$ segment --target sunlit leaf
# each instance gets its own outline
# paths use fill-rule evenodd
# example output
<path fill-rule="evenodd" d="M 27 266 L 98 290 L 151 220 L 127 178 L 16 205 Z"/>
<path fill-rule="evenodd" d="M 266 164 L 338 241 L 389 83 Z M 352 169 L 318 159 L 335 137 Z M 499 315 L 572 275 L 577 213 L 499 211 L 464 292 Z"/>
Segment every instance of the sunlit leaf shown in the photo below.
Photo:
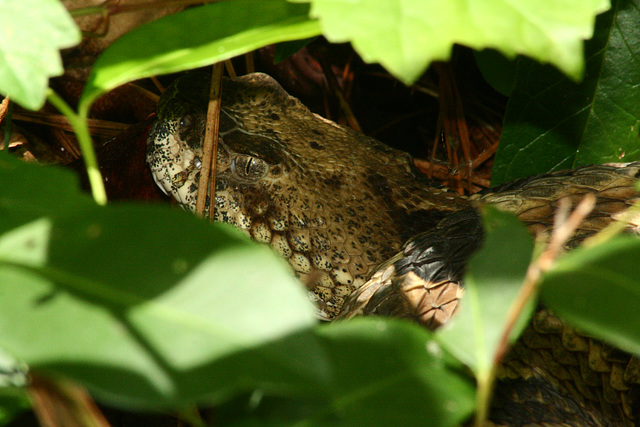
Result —
<path fill-rule="evenodd" d="M 508 57 L 524 54 L 543 62 L 550 62 L 575 79 L 581 75 L 583 67 L 582 42 L 592 35 L 595 14 L 607 9 L 610 3 L 606 0 L 522 0 L 516 1 L 494 0 L 467 1 L 463 0 L 409 0 L 399 1 L 377 0 L 296 0 L 312 3 L 311 16 L 319 18 L 324 36 L 332 42 L 350 42 L 366 62 L 379 62 L 393 74 L 407 84 L 413 83 L 433 60 L 447 60 L 455 43 L 478 49 L 490 47 L 499 50 Z"/>
<path fill-rule="evenodd" d="M 312 305 L 286 264 L 264 247 L 252 242 L 228 225 L 211 225 L 185 212 L 160 207 L 129 205 L 98 207 L 67 184 L 68 175 L 55 169 L 26 164 L 2 155 L 0 161 L 0 280 L 2 284 L 0 303 L 0 346 L 13 356 L 28 363 L 31 369 L 68 376 L 81 382 L 100 395 L 144 406 L 174 405 L 211 395 L 219 397 L 246 387 L 246 379 L 237 373 L 233 380 L 217 372 L 224 366 L 213 362 L 277 341 L 315 325 Z M 287 344 L 270 349 L 270 358 L 280 361 L 288 378 L 296 378 L 297 367 L 283 362 L 290 359 Z M 257 367 L 243 370 L 258 383 L 276 372 L 274 368 L 262 376 Z M 21 186 L 37 185 L 45 182 L 53 188 L 49 195 L 41 189 L 21 192 Z M 56 197 L 66 192 L 68 204 L 56 206 Z M 301 376 L 312 375 L 312 369 L 307 369 Z M 313 352 L 313 346 L 300 346 Z"/>
<path fill-rule="evenodd" d="M 45 101 L 49 78 L 64 73 L 59 50 L 79 43 L 81 39 L 80 32 L 62 4 L 57 0 L 0 0 L 0 94 L 9 96 L 14 101 L 29 109 L 40 109 Z"/>

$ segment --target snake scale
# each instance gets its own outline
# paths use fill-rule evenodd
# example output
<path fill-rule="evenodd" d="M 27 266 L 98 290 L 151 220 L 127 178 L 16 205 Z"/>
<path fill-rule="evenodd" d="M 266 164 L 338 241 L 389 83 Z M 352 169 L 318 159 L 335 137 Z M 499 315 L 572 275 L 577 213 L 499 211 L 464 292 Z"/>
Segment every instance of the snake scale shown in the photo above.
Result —
<path fill-rule="evenodd" d="M 477 209 L 487 203 L 516 214 L 541 239 L 550 232 L 558 200 L 567 197 L 575 204 L 587 193 L 597 194 L 597 205 L 578 230 L 571 245 L 603 228 L 638 197 L 633 185 L 640 172 L 640 163 L 594 166 L 528 178 L 466 198 L 435 185 L 416 170 L 409 155 L 315 115 L 265 74 L 255 74 L 223 81 L 214 219 L 232 224 L 254 239 L 269 245 L 288 262 L 310 292 L 321 317 L 328 320 L 362 314 L 377 314 L 412 318 L 433 329 L 450 319 L 463 293 L 462 273 L 469 256 L 481 244 L 483 233 Z M 638 384 L 640 380 L 640 361 L 577 332 L 547 310 L 540 310 L 501 366 L 490 420 L 501 425 L 633 425 L 638 423 Z M 178 79 L 164 94 L 158 106 L 158 118 L 148 138 L 147 160 L 157 185 L 186 208 L 194 209 L 201 161 L 209 77 L 202 71 L 194 71 Z"/>

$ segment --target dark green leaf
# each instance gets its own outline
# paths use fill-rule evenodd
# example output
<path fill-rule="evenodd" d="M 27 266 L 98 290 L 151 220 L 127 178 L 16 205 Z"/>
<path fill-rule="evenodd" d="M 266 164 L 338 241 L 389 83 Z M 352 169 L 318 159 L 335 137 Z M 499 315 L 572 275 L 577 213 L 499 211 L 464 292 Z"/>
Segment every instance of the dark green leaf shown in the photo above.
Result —
<path fill-rule="evenodd" d="M 308 6 L 292 4 L 284 0 L 235 0 L 218 2 L 189 10 L 151 22 L 121 37 L 103 53 L 94 66 L 81 99 L 80 110 L 88 111 L 90 104 L 100 95 L 124 83 L 146 77 L 210 65 L 273 43 L 312 37 L 319 34 L 319 25 L 308 17 Z"/>
<path fill-rule="evenodd" d="M 640 139 L 638 135 L 640 128 L 640 69 L 637 62 L 640 57 L 640 2 L 636 0 L 616 0 L 611 11 L 598 17 L 594 38 L 586 43 L 586 75 L 581 83 L 574 83 L 549 66 L 542 66 L 524 58 L 519 61 L 515 87 L 507 109 L 504 127 L 492 174 L 492 186 L 538 173 L 596 163 L 640 160 Z"/>
<path fill-rule="evenodd" d="M 4 387 L 0 386 L 0 425 L 7 425 L 18 415 L 22 412 L 28 410 L 30 407 L 30 402 L 24 388 L 12 387 Z"/>
<path fill-rule="evenodd" d="M 274 64 L 278 64 L 293 55 L 308 44 L 316 38 L 308 38 L 306 39 L 289 41 L 276 44 L 275 49 L 274 56 L 273 60 Z"/>
<path fill-rule="evenodd" d="M 320 327 L 317 333 L 318 341 L 322 344 L 328 368 L 326 382 L 329 397 L 325 399 L 286 399 L 255 393 L 245 400 L 239 400 L 217 412 L 223 424 L 254 425 L 289 425 L 301 422 L 306 425 L 363 425 L 459 425 L 472 413 L 474 398 L 474 388 L 471 379 L 460 374 L 461 365 L 455 362 L 431 340 L 429 332 L 411 323 L 389 319 L 362 318 Z"/>
<path fill-rule="evenodd" d="M 23 411 L 29 409 L 30 403 L 25 387 L 28 383 L 28 379 L 26 373 L 26 368 L 19 362 L 15 360 L 0 349 L 0 425 L 5 425 L 11 422 L 13 418 Z"/>
<path fill-rule="evenodd" d="M 506 96 L 510 96 L 512 92 L 515 81 L 516 65 L 516 61 L 512 59 L 508 59 L 497 51 L 491 49 L 487 49 L 482 51 L 474 53 L 477 65 L 485 80 L 496 90 Z"/>
<path fill-rule="evenodd" d="M 559 315 L 580 329 L 628 351 L 640 354 L 640 324 L 637 320 L 638 308 L 640 304 L 640 271 L 638 263 L 640 256 L 640 241 L 636 238 L 628 236 L 620 236 L 607 242 L 588 249 L 580 248 L 566 255 L 555 264 L 552 270 L 545 275 L 542 285 L 542 297 L 544 302 Z"/>

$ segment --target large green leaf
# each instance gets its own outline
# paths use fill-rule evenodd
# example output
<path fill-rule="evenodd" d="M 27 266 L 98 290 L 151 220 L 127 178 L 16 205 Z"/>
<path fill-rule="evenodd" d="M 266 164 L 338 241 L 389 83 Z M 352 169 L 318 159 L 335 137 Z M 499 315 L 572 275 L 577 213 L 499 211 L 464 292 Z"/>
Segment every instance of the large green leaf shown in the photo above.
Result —
<path fill-rule="evenodd" d="M 66 171 L 19 162 L 3 153 L 0 161 L 0 347 L 42 375 L 62 375 L 82 383 L 100 399 L 134 408 L 178 407 L 184 405 L 221 403 L 243 392 L 265 397 L 260 410 L 249 415 L 260 423 L 273 419 L 302 421 L 319 426 L 331 421 L 342 425 L 369 424 L 378 420 L 459 425 L 473 409 L 473 382 L 461 373 L 461 365 L 429 339 L 431 333 L 412 323 L 395 320 L 365 319 L 347 323 L 317 326 L 309 299 L 286 265 L 265 247 L 249 241 L 239 232 L 226 225 L 211 225 L 183 211 L 155 206 L 121 205 L 98 207 L 79 191 Z M 0 392 L 0 402 L 8 411 L 21 409 L 21 399 L 3 401 Z"/>
<path fill-rule="evenodd" d="M 408 84 L 414 82 L 432 61 L 448 59 L 454 44 L 461 44 L 477 49 L 496 48 L 509 57 L 524 54 L 543 62 L 550 62 L 566 73 L 576 78 L 581 75 L 583 67 L 582 40 L 591 37 L 595 15 L 607 9 L 610 3 L 606 0 L 479 0 L 470 2 L 463 0 L 406 0 L 400 1 L 378 0 L 295 0 L 312 3 L 311 16 L 320 19 L 323 34 L 332 42 L 343 42 L 350 41 L 365 61 L 380 63 L 399 79 Z"/>
<path fill-rule="evenodd" d="M 260 398 L 255 393 L 249 398 L 238 400 L 217 410 L 217 420 L 224 425 L 236 422 L 243 425 L 342 425 L 346 426 L 395 425 L 426 425 L 449 426 L 460 425 L 473 411 L 474 387 L 471 378 L 460 375 L 461 364 L 452 360 L 431 338 L 429 332 L 412 323 L 390 319 L 362 318 L 320 327 L 317 332 L 318 340 L 325 350 L 326 360 L 307 361 L 313 363 L 325 362 L 331 368 L 327 381 L 329 397 L 324 399 L 287 399 L 264 396 Z"/>
<path fill-rule="evenodd" d="M 493 185 L 538 173 L 596 163 L 627 161 L 640 159 L 640 69 L 637 62 L 640 57 L 640 2 L 636 0 L 616 0 L 609 12 L 598 17 L 594 38 L 586 43 L 586 74 L 581 84 L 571 81 L 552 68 L 523 59 L 519 61 L 515 86 L 507 109 L 504 127 L 492 174 Z"/>
<path fill-rule="evenodd" d="M 80 109 L 86 111 L 98 96 L 124 83 L 146 77 L 180 71 L 212 64 L 253 50 L 274 43 L 312 37 L 319 34 L 319 24 L 308 17 L 308 6 L 292 4 L 284 0 L 235 0 L 219 2 L 188 10 L 147 24 L 123 36 L 107 49 L 96 62 L 87 82 L 80 104 Z"/>
<path fill-rule="evenodd" d="M 481 249 L 471 258 L 464 280 L 465 295 L 460 304 L 460 308 L 452 321 L 437 333 L 440 342 L 460 360 L 465 363 L 479 376 L 489 371 L 493 365 L 495 355 L 504 332 L 509 312 L 519 292 L 532 257 L 533 241 L 525 227 L 512 215 L 487 207 L 483 217 L 485 236 Z M 516 329 L 511 337 L 515 337 L 521 331 Z M 524 326 L 525 322 L 520 322 L 518 326 Z"/>
<path fill-rule="evenodd" d="M 57 0 L 0 0 L 0 94 L 10 96 L 12 100 L 29 109 L 40 109 L 45 101 L 49 77 L 62 74 L 63 70 L 59 50 L 79 43 L 81 39 L 80 32 L 62 4 Z"/>
<path fill-rule="evenodd" d="M 640 242 L 636 237 L 621 236 L 607 242 L 588 249 L 580 248 L 568 254 L 558 261 L 544 277 L 542 285 L 542 297 L 544 302 L 559 315 L 580 329 L 615 345 L 625 350 L 640 354 L 640 325 L 637 320 L 638 308 L 640 304 L 640 270 L 637 263 L 640 258 Z"/>
<path fill-rule="evenodd" d="M 314 325 L 313 309 L 306 295 L 285 264 L 266 248 L 253 243 L 229 226 L 208 224 L 185 212 L 159 207 L 127 205 L 104 208 L 91 204 L 75 189 L 76 202 L 58 208 L 56 197 L 62 192 L 24 191 L 26 187 L 40 184 L 48 171 L 51 187 L 66 184 L 57 170 L 21 163 L 4 155 L 0 159 L 0 319 L 0 346 L 10 354 L 28 363 L 32 369 L 67 375 L 83 383 L 100 395 L 144 405 L 174 405 L 211 395 L 217 398 L 248 386 L 246 377 L 237 373 L 243 372 L 256 383 L 277 374 L 300 387 L 299 378 L 314 374 L 313 368 L 300 372 L 287 353 L 294 346 L 313 351 L 313 346 L 301 346 L 293 339 L 289 345 L 275 346 L 265 354 L 283 367 L 262 373 L 240 356 L 235 377 L 220 372 L 222 365 L 213 363 L 282 339 Z M 290 384 L 282 380 L 278 386 L 285 388 Z"/>

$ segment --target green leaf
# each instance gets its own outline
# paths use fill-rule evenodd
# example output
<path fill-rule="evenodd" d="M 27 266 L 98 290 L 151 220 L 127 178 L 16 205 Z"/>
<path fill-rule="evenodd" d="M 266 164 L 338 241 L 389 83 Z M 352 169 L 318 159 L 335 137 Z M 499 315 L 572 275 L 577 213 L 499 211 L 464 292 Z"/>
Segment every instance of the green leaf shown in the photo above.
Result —
<path fill-rule="evenodd" d="M 49 77 L 61 75 L 63 71 L 62 62 L 59 53 L 60 49 L 70 47 L 80 42 L 81 38 L 80 32 L 62 4 L 57 0 L 0 0 L 0 93 L 6 95 L 26 108 L 36 110 L 44 105 Z"/>
<path fill-rule="evenodd" d="M 533 241 L 528 231 L 513 215 L 499 211 L 494 208 L 486 207 L 483 217 L 483 223 L 486 235 L 481 248 L 471 259 L 464 280 L 465 295 L 460 304 L 459 310 L 452 322 L 438 331 L 437 335 L 440 342 L 460 360 L 466 364 L 478 375 L 488 371 L 494 363 L 494 357 L 504 331 L 507 316 L 524 280 L 533 253 Z M 512 333 L 511 338 L 515 339 L 522 328 Z M 520 322 L 520 326 L 525 326 L 524 322 Z"/>
<path fill-rule="evenodd" d="M 314 37 L 305 39 L 295 40 L 279 43 L 275 45 L 275 50 L 273 60 L 274 64 L 278 64 L 283 61 L 287 59 L 299 51 L 316 38 Z"/>
<path fill-rule="evenodd" d="M 543 62 L 549 62 L 574 78 L 578 78 L 583 71 L 582 40 L 591 37 L 595 15 L 607 9 L 610 3 L 606 0 L 518 0 L 483 0 L 471 2 L 464 0 L 407 0 L 401 1 L 375 0 L 296 0 L 312 3 L 311 16 L 320 19 L 323 34 L 332 42 L 350 42 L 366 62 L 378 62 L 407 85 L 413 83 L 433 60 L 448 60 L 454 43 L 462 44 L 476 49 L 495 48 L 511 59 L 517 54 L 524 54 Z"/>
<path fill-rule="evenodd" d="M 0 386 L 0 426 L 8 425 L 14 418 L 22 412 L 28 410 L 30 407 L 30 402 L 28 397 L 24 388 Z"/>
<path fill-rule="evenodd" d="M 101 207 L 87 202 L 64 171 L 22 163 L 4 154 L 0 156 L 0 348 L 28 364 L 39 375 L 62 375 L 84 384 L 99 399 L 133 408 L 179 407 L 185 405 L 220 403 L 243 392 L 265 397 L 263 406 L 277 419 L 294 419 L 318 426 L 335 421 L 342 425 L 419 421 L 423 424 L 459 425 L 473 410 L 474 388 L 469 378 L 461 373 L 461 365 L 430 339 L 431 333 L 414 324 L 397 320 L 367 319 L 318 327 L 306 294 L 283 261 L 227 225 L 210 225 L 181 210 L 124 204 Z M 57 196 L 67 199 L 64 207 L 53 204 Z M 49 183 L 52 195 L 36 187 Z M 270 418 L 257 413 L 252 414 L 262 421 Z M 293 404 L 299 411 L 297 416 L 290 411 Z M 23 190 L 35 184 L 31 192 Z"/>
<path fill-rule="evenodd" d="M 490 49 L 477 52 L 473 52 L 479 69 L 484 79 L 497 91 L 506 96 L 511 96 L 515 81 L 516 65 L 516 60 L 506 58 L 497 51 Z"/>
<path fill-rule="evenodd" d="M 274 384 L 273 377 L 290 379 L 276 384 L 279 388 L 300 388 L 306 377 L 315 373 L 313 366 L 305 371 L 290 362 L 292 348 L 314 349 L 293 339 L 269 349 L 267 345 L 315 325 L 312 307 L 305 292 L 292 275 L 288 266 L 267 248 L 252 242 L 229 226 L 208 224 L 183 211 L 150 206 L 120 205 L 103 208 L 91 203 L 77 190 L 54 190 L 67 183 L 68 175 L 54 169 L 25 164 L 4 155 L 0 157 L 0 282 L 3 286 L 0 301 L 0 346 L 13 356 L 28 363 L 31 369 L 65 375 L 86 385 L 100 396 L 143 406 L 171 406 L 206 398 L 217 399 L 263 381 Z M 259 362 L 238 356 L 261 348 L 261 359 L 272 359 L 273 368 L 262 374 Z M 46 182 L 53 190 L 51 195 L 35 187 L 29 192 L 25 188 Z M 58 208 L 56 195 L 66 193 L 70 203 Z M 230 358 L 228 364 L 215 363 Z"/>
<path fill-rule="evenodd" d="M 319 24 L 308 17 L 308 6 L 292 4 L 284 0 L 235 0 L 215 3 L 192 9 L 149 23 L 121 37 L 106 50 L 96 62 L 88 80 L 80 102 L 80 111 L 87 111 L 91 103 L 100 95 L 120 85 L 134 80 L 159 74 L 164 74 L 213 64 L 273 43 L 312 37 L 319 34 Z"/>
<path fill-rule="evenodd" d="M 30 408 L 30 402 L 25 387 L 28 383 L 28 379 L 26 373 L 26 368 L 20 363 L 7 354 L 4 350 L 0 348 L 0 425 L 6 425 L 21 412 Z"/>
<path fill-rule="evenodd" d="M 330 368 L 327 383 L 330 394 L 327 399 L 283 399 L 254 394 L 244 400 L 238 400 L 217 410 L 218 421 L 224 425 L 236 423 L 244 425 L 291 425 L 297 423 L 322 426 L 327 425 L 428 425 L 449 426 L 460 425 L 473 411 L 474 387 L 470 378 L 460 374 L 461 366 L 456 362 L 432 340 L 428 331 L 412 323 L 390 319 L 359 318 L 352 321 L 322 326 L 317 330 L 317 336 L 325 351 L 326 362 Z"/>
<path fill-rule="evenodd" d="M 620 236 L 591 248 L 578 248 L 557 261 L 551 270 L 544 276 L 541 291 L 543 302 L 556 313 L 583 331 L 607 341 L 624 350 L 640 354 L 640 325 L 637 321 L 637 309 L 640 304 L 640 270 L 637 265 L 640 254 L 640 240 L 630 236 Z"/>
<path fill-rule="evenodd" d="M 598 17 L 594 38 L 585 44 L 586 72 L 584 80 L 579 84 L 571 81 L 552 68 L 523 59 L 519 61 L 515 87 L 507 109 L 503 131 L 492 174 L 492 186 L 539 173 L 597 163 L 628 161 L 640 159 L 640 88 L 637 84 L 640 79 L 638 60 L 640 56 L 640 13 L 638 0 L 616 0 L 609 12 Z"/>

